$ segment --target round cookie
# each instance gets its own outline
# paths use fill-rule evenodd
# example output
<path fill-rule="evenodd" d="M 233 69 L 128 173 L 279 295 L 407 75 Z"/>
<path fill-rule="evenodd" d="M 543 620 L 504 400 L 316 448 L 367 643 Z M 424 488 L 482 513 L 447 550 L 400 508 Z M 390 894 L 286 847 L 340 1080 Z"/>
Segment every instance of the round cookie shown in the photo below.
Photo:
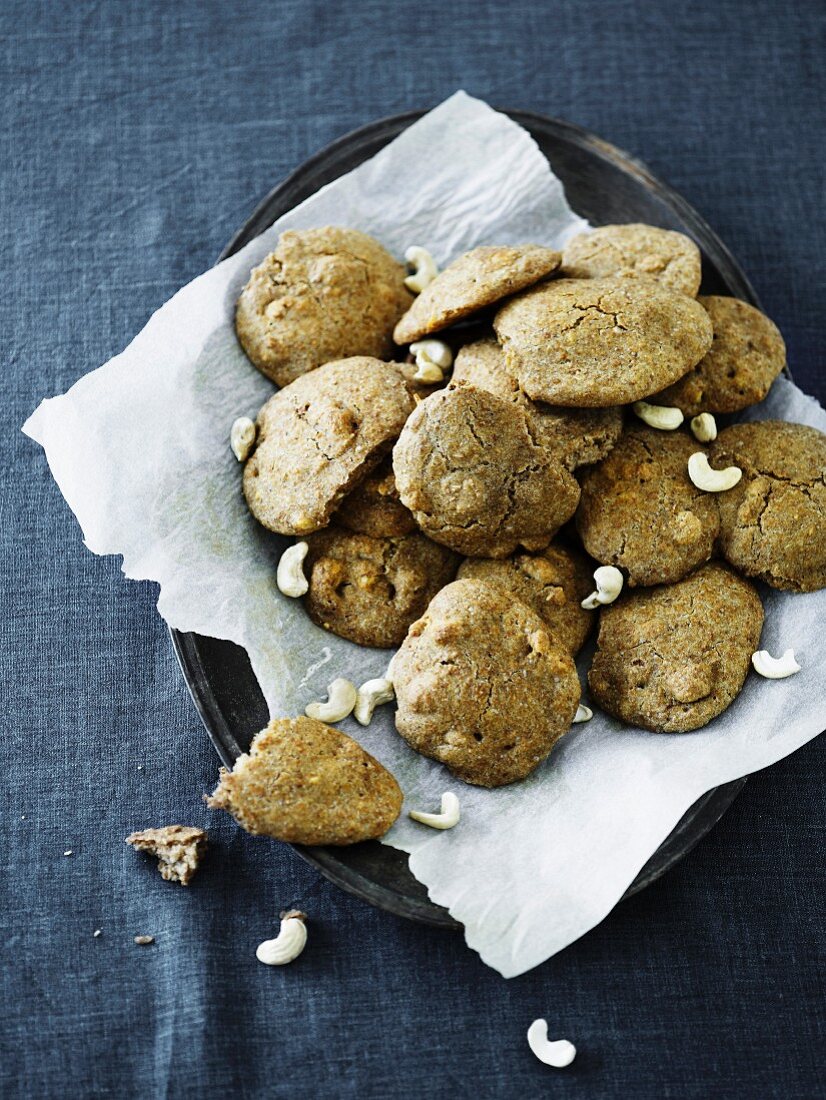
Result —
<path fill-rule="evenodd" d="M 309 616 L 318 625 L 337 635 L 362 645 L 383 648 L 396 646 L 403 640 L 411 624 L 423 613 L 432 597 L 454 577 L 458 564 L 457 555 L 417 533 L 397 538 L 375 538 L 332 527 L 307 538 L 309 548 L 304 567 L 309 586 L 303 601 Z"/>
<path fill-rule="evenodd" d="M 534 402 L 522 391 L 513 369 L 508 363 L 505 354 L 494 338 L 486 338 L 464 346 L 459 352 L 454 363 L 451 385 L 466 385 L 489 392 L 524 409 L 532 420 L 532 434 L 539 443 L 558 452 L 565 466 L 570 469 L 595 462 L 607 455 L 621 434 L 623 421 L 621 407 L 583 409 L 561 408 Z"/>
<path fill-rule="evenodd" d="M 328 361 L 359 355 L 382 358 L 391 356 L 393 327 L 413 299 L 404 284 L 405 270 L 375 239 L 356 230 L 331 227 L 283 232 L 275 250 L 253 270 L 236 306 L 236 331 L 241 345 L 253 364 L 281 387 Z"/>
<path fill-rule="evenodd" d="M 494 328 L 523 390 L 533 399 L 566 406 L 599 407 L 629 403 L 648 396 L 677 380 L 700 360 L 712 344 L 712 326 L 708 314 L 695 300 L 652 280 L 607 278 L 603 279 L 556 279 L 529 290 L 506 303 L 494 317 Z"/>
<path fill-rule="evenodd" d="M 680 431 L 661 431 L 643 426 L 627 431 L 604 461 L 587 470 L 581 478 L 582 494 L 576 517 L 577 528 L 588 553 L 602 564 L 618 566 L 626 572 L 630 586 L 674 583 L 711 557 L 720 526 L 716 495 L 696 488 L 688 476 L 688 458 L 702 448 L 692 437 Z"/>
<path fill-rule="evenodd" d="M 709 451 L 716 468 L 737 465 L 744 473 L 736 487 L 718 495 L 721 521 L 720 548 L 727 560 L 745 575 L 758 578 L 776 588 L 808 593 L 826 586 L 826 435 L 812 427 L 779 421 L 764 421 L 733 425 L 721 432 Z"/>
<path fill-rule="evenodd" d="M 496 787 L 522 779 L 547 757 L 557 740 L 570 728 L 578 706 L 580 687 L 573 661 L 566 649 L 550 636 L 542 620 L 532 610 L 501 588 L 466 578 L 447 586 L 432 600 L 424 616 L 415 623 L 392 662 L 390 673 L 397 699 L 396 729 L 415 750 L 444 764 L 458 777 L 477 786 Z"/>
<path fill-rule="evenodd" d="M 533 550 L 546 546 L 555 532 L 573 513 L 579 498 L 579 485 L 554 453 L 535 443 L 525 411 L 486 392 L 466 387 L 438 391 L 420 404 L 408 420 L 393 452 L 393 466 L 400 498 L 412 512 L 419 527 L 433 539 L 467 556 L 505 557 L 521 545 Z"/>
<path fill-rule="evenodd" d="M 580 650 L 594 623 L 593 613 L 581 608 L 581 601 L 593 591 L 594 586 L 592 565 L 579 550 L 559 544 L 554 544 L 535 554 L 520 552 L 502 560 L 467 558 L 459 568 L 456 579 L 475 579 L 504 590 L 529 607 L 542 618 L 552 635 L 574 656 Z"/>
<path fill-rule="evenodd" d="M 527 244 L 516 246 L 481 246 L 463 254 L 440 273 L 417 297 L 396 326 L 393 334 L 396 344 L 408 344 L 428 334 L 445 328 L 548 276 L 558 267 L 561 259 L 560 253 L 537 245 Z"/>
<path fill-rule="evenodd" d="M 712 347 L 695 367 L 653 399 L 656 403 L 678 407 L 689 417 L 705 412 L 716 413 L 733 413 L 763 400 L 775 379 L 786 366 L 786 349 L 782 336 L 773 322 L 756 308 L 736 298 L 709 295 L 698 299 L 710 316 L 714 333 Z"/>
<path fill-rule="evenodd" d="M 364 356 L 329 363 L 278 391 L 260 410 L 257 420 L 257 442 L 243 472 L 243 491 L 252 514 L 268 529 L 283 534 L 305 534 L 324 527 L 338 504 L 354 484 L 376 465 L 400 432 L 415 403 L 397 367 Z"/>
<path fill-rule="evenodd" d="M 618 276 L 626 278 L 651 278 L 676 291 L 695 297 L 699 291 L 701 280 L 701 254 L 695 243 L 685 234 L 639 223 L 604 226 L 573 237 L 564 247 L 560 274 L 573 278 L 600 278 Z"/>
<path fill-rule="evenodd" d="M 588 677 L 592 699 L 609 713 L 633 725 L 659 732 L 684 732 L 702 727 L 728 707 L 740 692 L 749 670 L 751 655 L 758 648 L 764 612 L 754 587 L 721 563 L 709 563 L 680 582 L 621 595 L 617 602 L 601 609 L 597 651 Z"/>
<path fill-rule="evenodd" d="M 391 457 L 387 456 L 381 463 L 344 498 L 335 516 L 335 520 L 350 531 L 375 537 L 402 536 L 414 530 L 416 525 L 411 513 L 400 501 L 393 474 Z"/>

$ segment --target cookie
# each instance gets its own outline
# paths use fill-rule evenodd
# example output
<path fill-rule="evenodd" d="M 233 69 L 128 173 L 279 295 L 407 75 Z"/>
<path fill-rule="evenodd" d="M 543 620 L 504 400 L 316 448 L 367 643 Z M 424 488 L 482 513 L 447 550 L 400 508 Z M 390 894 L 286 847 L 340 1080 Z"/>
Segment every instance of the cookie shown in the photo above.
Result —
<path fill-rule="evenodd" d="M 617 566 L 626 572 L 630 586 L 674 583 L 711 557 L 719 529 L 717 495 L 697 489 L 688 476 L 688 458 L 702 448 L 693 437 L 681 431 L 660 431 L 642 426 L 627 431 L 604 460 L 584 473 L 581 479 L 582 494 L 576 516 L 576 525 L 587 552 L 602 564 Z"/>
<path fill-rule="evenodd" d="M 380 461 L 400 432 L 415 403 L 399 370 L 394 365 L 361 356 L 325 364 L 310 375 L 305 375 L 275 394 L 260 410 L 257 420 L 257 442 L 243 472 L 243 491 L 252 514 L 268 529 L 283 534 L 304 534 L 321 529 L 348 491 Z"/>
<path fill-rule="evenodd" d="M 758 648 L 764 613 L 755 588 L 723 564 L 709 563 L 676 584 L 656 587 L 622 595 L 617 602 L 601 609 L 597 648 L 588 678 L 592 698 L 604 710 L 630 724 L 658 732 L 684 732 L 700 728 L 726 709 L 740 692 L 749 670 L 751 654 Z"/>
<path fill-rule="evenodd" d="M 415 530 L 415 522 L 411 513 L 400 501 L 393 473 L 391 459 L 389 455 L 343 499 L 334 518 L 342 526 L 353 532 L 375 537 L 402 536 Z"/>
<path fill-rule="evenodd" d="M 248 752 L 237 759 L 231 773 L 221 768 L 219 785 L 206 803 L 212 808 L 228 811 L 248 833 L 270 836 L 290 843 L 313 845 L 347 845 L 382 836 L 399 816 L 403 800 L 401 789 L 391 773 L 347 735 L 315 719 L 302 717 L 274 719 L 255 737 Z"/>
<path fill-rule="evenodd" d="M 594 590 L 593 566 L 581 552 L 571 547 L 556 543 L 535 554 L 520 552 L 502 560 L 468 558 L 458 567 L 457 580 L 474 579 L 499 588 L 510 593 L 540 616 L 552 635 L 574 656 L 581 648 L 594 623 L 593 613 L 582 608 L 580 602 Z"/>
<path fill-rule="evenodd" d="M 417 533 L 399 537 L 375 538 L 332 527 L 307 538 L 309 548 L 304 567 L 309 586 L 304 601 L 309 616 L 319 626 L 361 645 L 385 648 L 398 645 L 404 638 L 410 625 L 423 613 L 432 597 L 455 576 L 459 560 L 452 552 Z"/>
<path fill-rule="evenodd" d="M 495 339 L 486 338 L 464 346 L 459 352 L 454 363 L 451 385 L 464 385 L 487 391 L 524 409 L 531 419 L 534 438 L 541 444 L 558 452 L 564 465 L 570 469 L 597 461 L 609 452 L 622 432 L 622 410 L 618 407 L 583 409 L 561 408 L 531 401 L 521 388 L 515 373 Z"/>
<path fill-rule="evenodd" d="M 485 246 L 476 248 L 462 255 L 441 272 L 417 297 L 396 326 L 393 335 L 397 344 L 407 344 L 447 327 L 546 277 L 558 267 L 561 259 L 560 253 L 532 244 L 515 246 Z"/>
<path fill-rule="evenodd" d="M 733 465 L 744 471 L 740 482 L 733 488 L 718 495 L 721 520 L 720 547 L 727 560 L 745 575 L 758 578 L 776 588 L 808 593 L 826 586 L 826 435 L 811 427 L 779 421 L 763 421 L 736 425 L 722 431 L 709 451 L 713 467 L 722 468 Z"/>
<path fill-rule="evenodd" d="M 557 740 L 571 727 L 580 696 L 580 686 L 571 655 L 549 633 L 541 618 L 512 594 L 478 580 L 465 579 L 447 586 L 434 598 L 423 617 L 412 628 L 392 662 L 391 674 L 398 703 L 396 726 L 402 737 L 416 750 L 445 764 L 458 777 L 477 786 L 496 787 L 523 779 L 547 757 Z"/>
<path fill-rule="evenodd" d="M 712 326 L 707 312 L 694 299 L 651 280 L 607 278 L 603 279 L 557 279 L 528 290 L 505 304 L 494 317 L 494 328 L 523 390 L 533 399 L 566 406 L 599 407 L 629 403 L 660 391 L 690 370 L 705 355 L 712 343 Z"/>
<path fill-rule="evenodd" d="M 208 847 L 207 834 L 201 828 L 178 825 L 171 825 L 158 828 L 151 828 L 132 833 L 126 838 L 126 842 L 138 850 L 147 852 L 157 857 L 160 874 L 166 880 L 187 886 L 196 873 Z"/>
<path fill-rule="evenodd" d="M 701 254 L 695 243 L 685 234 L 639 223 L 604 226 L 576 236 L 565 244 L 560 274 L 573 278 L 602 278 L 606 277 L 651 278 L 676 291 L 695 297 L 699 291 L 701 280 Z"/>
<path fill-rule="evenodd" d="M 687 417 L 703 412 L 718 413 L 733 413 L 761 401 L 767 395 L 773 381 L 786 367 L 786 349 L 782 336 L 773 322 L 756 308 L 736 298 L 717 296 L 706 296 L 698 299 L 710 316 L 714 334 L 712 347 L 694 368 L 654 398 L 655 403 L 679 407 Z"/>
<path fill-rule="evenodd" d="M 391 357 L 393 327 L 414 299 L 404 285 L 405 269 L 374 238 L 353 229 L 328 227 L 283 232 L 275 250 L 253 271 L 237 302 L 235 323 L 239 341 L 253 364 L 281 387 L 326 362 L 353 356 Z"/>

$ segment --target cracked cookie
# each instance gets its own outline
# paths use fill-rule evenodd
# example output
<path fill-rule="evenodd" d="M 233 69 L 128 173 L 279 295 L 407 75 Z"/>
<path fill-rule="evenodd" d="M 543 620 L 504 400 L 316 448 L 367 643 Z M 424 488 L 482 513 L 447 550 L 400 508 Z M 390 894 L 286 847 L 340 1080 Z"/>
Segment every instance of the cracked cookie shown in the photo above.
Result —
<path fill-rule="evenodd" d="M 533 399 L 564 406 L 600 407 L 629 403 L 651 395 L 680 378 L 705 355 L 712 343 L 712 324 L 707 312 L 692 298 L 653 281 L 616 278 L 590 279 L 556 279 L 524 292 L 505 304 L 494 317 L 494 329 L 523 390 Z"/>
<path fill-rule="evenodd" d="M 599 278 L 617 276 L 627 278 L 651 278 L 676 291 L 695 297 L 699 291 L 701 280 L 701 254 L 695 243 L 684 234 L 640 223 L 605 225 L 574 237 L 564 246 L 560 275 L 573 278 Z"/>
<path fill-rule="evenodd" d="M 675 383 L 655 396 L 656 403 L 678 407 L 689 417 L 705 412 L 716 413 L 733 413 L 761 401 L 768 393 L 773 381 L 786 366 L 786 349 L 782 336 L 773 322 L 756 308 L 736 298 L 717 296 L 708 296 L 697 299 L 710 315 L 714 334 L 711 348 L 696 366 Z"/>
<path fill-rule="evenodd" d="M 414 299 L 404 285 L 405 269 L 375 239 L 357 230 L 326 227 L 283 232 L 275 250 L 253 270 L 238 300 L 235 319 L 238 338 L 249 359 L 264 374 L 282 387 L 326 362 L 357 355 L 381 358 L 391 355 L 393 327 Z"/>
<path fill-rule="evenodd" d="M 293 843 L 312 845 L 347 845 L 382 836 L 392 825 L 401 811 L 403 795 L 393 775 L 347 735 L 315 719 L 302 717 L 273 719 L 265 729 L 256 735 L 248 751 L 237 759 L 231 773 L 222 768 L 217 789 L 206 800 L 210 808 L 228 811 L 246 831 Z"/>
<path fill-rule="evenodd" d="M 751 654 L 758 648 L 763 619 L 762 605 L 754 587 L 723 564 L 709 563 L 676 584 L 623 594 L 616 603 L 601 609 L 597 648 L 588 678 L 592 697 L 605 711 L 633 725 L 658 732 L 684 732 L 701 728 L 728 707 L 738 695 L 749 671 Z"/>
<path fill-rule="evenodd" d="M 719 495 L 721 522 L 720 547 L 725 558 L 745 575 L 758 578 L 776 588 L 808 593 L 826 586 L 826 435 L 812 427 L 779 421 L 763 421 L 735 425 L 722 431 L 709 452 L 716 468 L 735 465 L 744 472 L 737 486 Z"/>
<path fill-rule="evenodd" d="M 574 720 L 581 689 L 569 651 L 550 636 L 544 622 L 533 611 L 506 591 L 478 580 L 465 579 L 449 584 L 432 600 L 424 616 L 414 624 L 392 663 L 392 678 L 398 703 L 396 729 L 415 750 L 444 764 L 458 777 L 477 786 L 496 787 L 523 779 L 541 763 Z"/>
<path fill-rule="evenodd" d="M 467 388 L 439 390 L 420 404 L 408 420 L 393 451 L 393 466 L 400 498 L 411 511 L 419 527 L 434 540 L 468 556 L 505 557 L 521 545 L 533 550 L 542 548 L 573 513 L 579 498 L 579 485 L 554 452 L 543 447 L 532 434 L 532 424 L 525 411 L 485 391 Z"/>
<path fill-rule="evenodd" d="M 440 273 L 417 297 L 396 326 L 393 335 L 397 345 L 407 344 L 447 327 L 546 277 L 559 267 L 561 254 L 538 245 L 526 244 L 517 246 L 481 246 L 463 254 Z"/>
<path fill-rule="evenodd" d="M 630 586 L 674 583 L 711 557 L 720 526 L 716 495 L 697 489 L 688 476 L 688 458 L 702 447 L 684 432 L 665 432 L 643 426 L 627 431 L 604 461 L 588 469 L 581 478 L 582 494 L 576 516 L 577 529 L 587 552 L 602 564 L 616 566 L 626 571 Z"/>
<path fill-rule="evenodd" d="M 416 524 L 411 513 L 400 501 L 393 474 L 391 457 L 387 456 L 381 463 L 344 498 L 333 519 L 350 531 L 376 537 L 401 536 L 414 531 Z"/>
<path fill-rule="evenodd" d="M 385 648 L 397 645 L 402 641 L 410 625 L 423 613 L 432 597 L 455 576 L 459 560 L 452 552 L 417 533 L 399 537 L 376 538 L 331 527 L 307 538 L 309 547 L 304 570 L 310 584 L 304 600 L 309 617 L 319 626 L 361 645 Z"/>
<path fill-rule="evenodd" d="M 380 460 L 398 436 L 415 403 L 397 366 L 366 357 L 356 357 L 325 364 L 310 375 L 301 377 L 274 395 L 259 411 L 257 443 L 244 468 L 243 491 L 252 514 L 268 529 L 283 534 L 302 535 L 323 528 L 341 500 Z"/>

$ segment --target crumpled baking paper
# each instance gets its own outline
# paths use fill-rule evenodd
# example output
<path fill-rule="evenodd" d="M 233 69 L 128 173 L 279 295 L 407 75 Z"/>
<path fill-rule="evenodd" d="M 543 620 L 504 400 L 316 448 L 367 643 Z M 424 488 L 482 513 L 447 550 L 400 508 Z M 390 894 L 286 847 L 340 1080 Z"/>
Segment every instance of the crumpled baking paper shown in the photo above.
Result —
<path fill-rule="evenodd" d="M 96 554 L 122 554 L 125 576 L 159 582 L 158 610 L 172 627 L 231 640 L 246 648 L 273 715 L 299 715 L 338 675 L 360 682 L 384 673 L 391 653 L 356 647 L 313 626 L 300 603 L 282 596 L 276 588 L 274 564 L 287 541 L 266 533 L 250 517 L 240 493 L 240 467 L 228 448 L 229 427 L 240 414 L 254 416 L 274 387 L 249 365 L 233 334 L 233 306 L 251 268 L 273 248 L 281 230 L 337 223 L 375 234 L 397 257 L 412 243 L 426 246 L 441 264 L 476 244 L 529 241 L 556 247 L 587 224 L 569 209 L 561 184 L 529 135 L 507 117 L 458 92 L 357 169 L 322 189 L 234 256 L 189 283 L 160 309 L 125 351 L 83 378 L 64 395 L 43 402 L 23 428 L 44 447 L 53 475 L 82 528 L 87 546 Z M 766 616 L 762 645 L 776 655 L 793 646 L 803 671 L 788 680 L 768 681 L 751 674 L 738 701 L 705 729 L 685 735 L 656 735 L 628 727 L 600 713 L 565 736 L 545 763 L 521 784 L 492 791 L 465 786 L 439 765 L 413 753 L 395 732 L 391 707 L 381 707 L 367 730 L 348 720 L 342 726 L 395 773 L 406 795 L 405 811 L 384 842 L 409 852 L 412 871 L 464 926 L 467 943 L 506 978 L 541 964 L 603 919 L 688 808 L 711 787 L 772 764 L 821 732 L 826 655 L 818 640 L 826 614 L 826 593 L 795 595 L 763 590 Z M 753 415 L 804 422 L 826 430 L 824 410 L 783 378 Z M 408 808 L 438 810 L 443 791 L 459 794 L 463 820 L 451 831 L 437 832 L 407 819 Z"/>

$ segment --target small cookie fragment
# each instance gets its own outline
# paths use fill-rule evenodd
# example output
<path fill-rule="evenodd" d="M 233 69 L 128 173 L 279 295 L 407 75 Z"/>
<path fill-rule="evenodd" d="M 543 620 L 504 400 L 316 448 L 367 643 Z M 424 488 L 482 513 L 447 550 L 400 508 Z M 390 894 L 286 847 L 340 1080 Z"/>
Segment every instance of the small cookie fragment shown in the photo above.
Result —
<path fill-rule="evenodd" d="M 630 223 L 603 226 L 574 237 L 565 244 L 560 275 L 572 278 L 602 278 L 606 277 L 651 278 L 676 291 L 696 298 L 701 282 L 701 254 L 695 243 L 684 234 L 641 223 Z"/>
<path fill-rule="evenodd" d="M 375 537 L 398 537 L 409 533 L 415 529 L 415 522 L 411 513 L 400 501 L 393 472 L 391 456 L 387 457 L 343 499 L 335 515 L 335 520 L 350 531 Z"/>
<path fill-rule="evenodd" d="M 375 239 L 357 230 L 332 227 L 283 232 L 275 250 L 253 270 L 236 306 L 236 330 L 240 343 L 255 367 L 282 387 L 324 363 L 353 356 L 386 357 L 392 352 L 392 328 L 414 299 L 404 285 L 405 269 Z"/>
<path fill-rule="evenodd" d="M 449 326 L 548 276 L 558 267 L 561 259 L 560 253 L 537 245 L 526 244 L 517 246 L 482 246 L 465 253 L 443 270 L 418 296 L 396 326 L 393 334 L 396 344 L 404 345 Z"/>
<path fill-rule="evenodd" d="M 347 735 L 315 719 L 300 717 L 274 719 L 254 739 L 248 752 L 238 757 L 231 773 L 221 768 L 219 786 L 206 800 L 210 808 L 227 810 L 246 831 L 293 843 L 313 845 L 347 845 L 382 836 L 399 816 L 404 796 L 391 773 Z"/>
<path fill-rule="evenodd" d="M 722 431 L 709 450 L 714 466 L 738 466 L 743 474 L 737 486 L 718 496 L 721 521 L 720 548 L 726 559 L 745 575 L 761 579 L 775 588 L 808 593 L 826 586 L 826 435 L 810 426 L 778 421 L 761 421 L 734 425 Z"/>
<path fill-rule="evenodd" d="M 151 828 L 132 833 L 126 838 L 126 842 L 138 850 L 147 852 L 158 858 L 158 869 L 165 880 L 179 883 L 184 886 L 188 885 L 198 869 L 208 847 L 207 834 L 201 828 L 178 825 L 170 825 L 158 828 Z"/>
<path fill-rule="evenodd" d="M 633 725 L 658 732 L 685 732 L 702 727 L 728 707 L 739 694 L 750 668 L 751 655 L 758 646 L 763 622 L 763 609 L 755 588 L 723 564 L 709 563 L 678 583 L 628 593 L 601 611 L 597 648 L 588 678 L 592 698 L 609 713 Z"/>
<path fill-rule="evenodd" d="M 395 723 L 400 734 L 414 749 L 445 764 L 458 777 L 477 786 L 496 787 L 523 779 L 547 757 L 557 740 L 570 728 L 580 698 L 580 686 L 571 655 L 550 635 L 542 619 L 509 592 L 478 580 L 466 579 L 449 584 L 434 598 L 423 617 L 414 625 L 393 660 L 392 675 L 398 706 Z"/>

